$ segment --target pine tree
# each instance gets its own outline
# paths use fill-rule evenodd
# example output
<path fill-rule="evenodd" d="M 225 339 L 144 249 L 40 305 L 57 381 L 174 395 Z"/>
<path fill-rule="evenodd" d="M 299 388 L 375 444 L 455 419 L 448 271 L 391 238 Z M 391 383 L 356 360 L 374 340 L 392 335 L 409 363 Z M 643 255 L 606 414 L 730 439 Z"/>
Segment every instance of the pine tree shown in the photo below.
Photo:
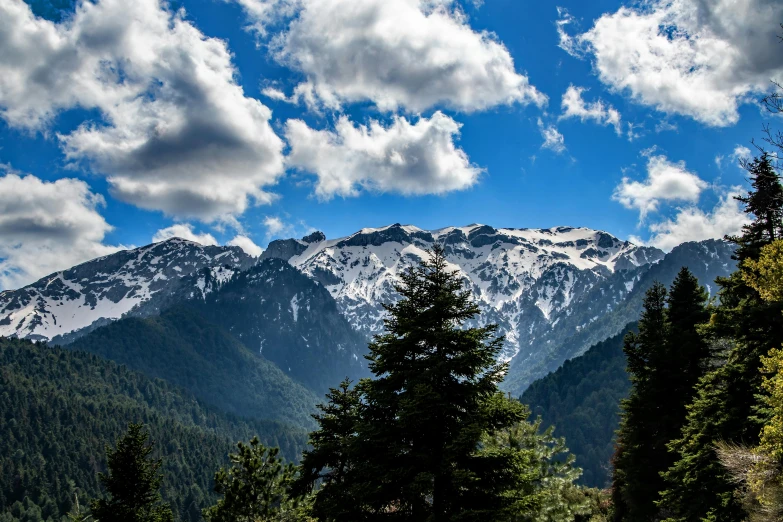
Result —
<path fill-rule="evenodd" d="M 86 513 L 86 511 L 81 508 L 78 497 L 78 494 L 74 494 L 74 508 L 67 515 L 69 522 L 89 522 L 92 520 L 92 516 Z"/>
<path fill-rule="evenodd" d="M 764 418 L 763 407 L 758 398 L 761 388 L 761 359 L 783 342 L 783 323 L 780 319 L 781 303 L 766 302 L 746 280 L 748 263 L 758 258 L 763 247 L 782 235 L 783 189 L 767 154 L 748 164 L 753 189 L 744 197 L 738 198 L 754 218 L 753 223 L 745 227 L 741 236 L 729 238 L 738 245 L 737 257 L 740 262 L 738 270 L 730 276 L 718 280 L 720 303 L 713 311 L 709 324 L 703 331 L 718 357 L 718 366 L 703 377 L 697 385 L 695 401 L 688 407 L 688 417 L 680 437 L 671 443 L 670 450 L 677 455 L 677 461 L 664 475 L 666 486 L 659 504 L 671 521 L 709 520 L 717 522 L 731 522 L 743 519 L 746 514 L 735 492 L 736 484 L 717 456 L 715 447 L 718 442 L 756 445 Z"/>
<path fill-rule="evenodd" d="M 262 522 L 287 520 L 286 516 L 296 511 L 296 503 L 288 497 L 287 489 L 294 476 L 294 466 L 290 464 L 284 465 L 278 454 L 278 448 L 266 448 L 255 436 L 249 444 L 237 443 L 238 453 L 229 455 L 231 465 L 230 469 L 222 468 L 215 474 L 215 491 L 224 497 L 213 506 L 204 510 L 203 515 L 207 522 Z"/>
<path fill-rule="evenodd" d="M 111 498 L 94 500 L 91 507 L 92 514 L 98 522 L 173 522 L 173 515 L 171 508 L 161 502 L 160 488 L 162 477 L 160 470 L 161 460 L 154 460 L 150 458 L 155 446 L 148 442 L 149 436 L 142 424 L 130 424 L 126 433 L 117 443 L 115 449 L 107 448 L 108 474 L 100 473 L 99 478 Z"/>
<path fill-rule="evenodd" d="M 531 446 L 528 453 L 491 443 L 491 438 L 524 422 L 528 412 L 522 405 L 505 397 L 497 388 L 507 366 L 496 362 L 502 342 L 495 325 L 466 328 L 465 323 L 477 316 L 479 309 L 457 274 L 448 269 L 444 248 L 434 247 L 430 260 L 403 273 L 397 289 L 402 299 L 387 306 L 386 333 L 375 337 L 368 357 L 375 380 L 363 379 L 352 392 L 345 385 L 329 394 L 331 400 L 319 418 L 320 431 L 313 435 L 314 448 L 304 459 L 301 483 L 308 484 L 322 476 L 326 484 L 314 494 L 320 520 L 466 521 L 471 520 L 534 520 L 534 505 L 524 503 L 561 477 L 570 483 L 570 470 L 553 467 L 550 475 L 541 471 L 541 460 L 528 459 L 529 468 L 523 465 L 523 455 L 535 454 L 546 460 L 551 455 L 546 438 Z"/>

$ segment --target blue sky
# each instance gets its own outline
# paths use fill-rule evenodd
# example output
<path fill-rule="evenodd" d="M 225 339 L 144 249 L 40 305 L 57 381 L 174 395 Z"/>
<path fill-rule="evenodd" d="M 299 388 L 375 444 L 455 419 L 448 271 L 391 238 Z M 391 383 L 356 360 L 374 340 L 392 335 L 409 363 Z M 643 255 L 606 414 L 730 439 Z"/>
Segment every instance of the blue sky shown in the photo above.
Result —
<path fill-rule="evenodd" d="M 748 154 L 765 123 L 780 124 L 759 109 L 758 101 L 774 78 L 783 79 L 783 45 L 777 42 L 783 6 L 772 0 L 687 0 L 638 2 L 561 0 L 557 3 L 510 0 L 185 0 L 167 3 L 160 0 L 71 2 L 67 0 L 0 1 L 0 95 L 0 290 L 125 246 L 139 246 L 175 234 L 212 243 L 241 245 L 254 252 L 276 237 L 300 236 L 316 228 L 335 238 L 361 229 L 399 222 L 431 228 L 480 222 L 499 227 L 587 226 L 667 249 L 682 241 L 718 237 L 739 227 L 745 218 L 730 197 L 746 184 L 737 160 Z"/>

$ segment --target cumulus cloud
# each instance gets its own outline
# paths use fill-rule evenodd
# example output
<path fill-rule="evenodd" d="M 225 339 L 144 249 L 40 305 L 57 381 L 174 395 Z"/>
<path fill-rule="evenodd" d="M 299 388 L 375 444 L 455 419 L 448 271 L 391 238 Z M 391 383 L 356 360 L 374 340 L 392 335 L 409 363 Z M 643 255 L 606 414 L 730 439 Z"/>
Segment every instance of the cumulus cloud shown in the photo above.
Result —
<path fill-rule="evenodd" d="M 236 236 L 225 244 L 228 246 L 236 246 L 240 248 L 247 254 L 254 257 L 259 257 L 262 253 L 264 249 L 259 246 L 248 237 L 240 234 Z"/>
<path fill-rule="evenodd" d="M 618 136 L 622 134 L 621 115 L 615 108 L 610 105 L 605 105 L 601 99 L 587 104 L 582 97 L 582 93 L 587 89 L 570 85 L 562 97 L 561 107 L 563 112 L 559 119 L 578 118 L 583 122 L 589 120 L 602 125 L 609 125 L 613 126 Z"/>
<path fill-rule="evenodd" d="M 713 238 L 721 238 L 725 235 L 731 235 L 739 233 L 742 227 L 749 223 L 749 219 L 734 196 L 742 194 L 740 187 L 732 187 L 732 189 L 722 196 L 716 206 L 710 212 L 705 212 L 694 206 L 679 209 L 674 218 L 653 224 L 649 227 L 652 234 L 647 243 L 667 251 L 680 244 L 687 241 L 697 241 Z"/>
<path fill-rule="evenodd" d="M 527 76 L 517 71 L 509 50 L 490 32 L 473 30 L 457 4 L 450 0 L 235 0 L 244 7 L 254 29 L 263 35 L 270 23 L 283 23 L 284 30 L 271 38 L 270 47 L 273 57 L 281 63 L 304 74 L 306 79 L 295 88 L 291 97 L 313 106 L 337 109 L 347 103 L 370 102 L 385 112 L 402 108 L 416 113 L 441 105 L 457 110 L 469 112 L 512 103 L 546 104 L 546 96 L 531 85 Z"/>
<path fill-rule="evenodd" d="M 623 177 L 621 182 L 615 189 L 612 199 L 619 202 L 627 208 L 639 210 L 640 221 L 644 221 L 648 214 L 658 210 L 661 202 L 666 201 L 697 202 L 703 190 L 710 185 L 693 173 L 687 170 L 684 162 L 671 163 L 665 156 L 648 153 L 647 176 L 644 181 L 634 181 L 627 177 Z"/>
<path fill-rule="evenodd" d="M 664 112 L 686 115 L 710 126 L 724 126 L 736 123 L 739 117 L 738 106 L 750 99 L 749 95 L 767 90 L 771 79 L 783 76 L 783 56 L 777 44 L 778 21 L 783 20 L 783 3 L 777 0 L 651 0 L 602 15 L 587 33 L 572 37 L 561 35 L 561 47 L 572 54 L 579 55 L 574 49 L 583 50 L 592 56 L 598 75 L 602 82 L 619 91 L 629 92 L 635 100 Z M 567 13 L 561 13 L 560 29 L 568 23 Z"/>
<path fill-rule="evenodd" d="M 266 238 L 269 239 L 276 236 L 289 235 L 293 234 L 294 228 L 292 224 L 286 222 L 278 216 L 266 216 L 263 221 L 263 224 L 266 229 Z"/>
<path fill-rule="evenodd" d="M 104 244 L 105 237 L 112 229 L 98 210 L 106 203 L 101 195 L 93 193 L 85 182 L 75 179 L 65 178 L 52 182 L 45 181 L 31 175 L 24 176 L 4 169 L 6 173 L 0 177 L 0 289 L 15 288 L 28 284 L 46 275 L 94 258 L 110 254 L 124 247 Z"/>
<path fill-rule="evenodd" d="M 734 162 L 738 164 L 744 160 L 746 161 L 752 159 L 752 153 L 750 149 L 746 147 L 741 145 L 737 145 L 734 150 L 730 156 Z"/>
<path fill-rule="evenodd" d="M 271 111 L 257 100 L 244 96 L 225 41 L 206 37 L 184 17 L 184 11 L 171 12 L 161 0 L 79 2 L 73 16 L 60 24 L 35 17 L 23 0 L 3 0 L 0 7 L 0 116 L 12 127 L 36 131 L 45 130 L 59 112 L 76 107 L 98 110 L 102 118 L 86 122 L 72 132 L 58 136 L 69 162 L 85 164 L 107 177 L 112 195 L 142 208 L 160 210 L 171 215 L 210 221 L 241 213 L 252 203 L 266 203 L 273 197 L 263 189 L 275 183 L 283 171 L 282 142 L 270 126 Z"/>
<path fill-rule="evenodd" d="M 455 139 L 459 134 L 460 124 L 441 112 L 436 112 L 429 118 L 421 117 L 414 123 L 396 115 L 388 126 L 376 121 L 370 121 L 368 125 L 356 125 L 345 116 L 340 117 L 333 131 L 312 129 L 302 120 L 288 120 L 285 129 L 285 136 L 291 147 L 287 161 L 290 166 L 317 175 L 315 194 L 322 199 L 329 199 L 336 195 L 345 197 L 358 195 L 362 190 L 397 193 L 407 195 L 439 194 L 469 188 L 477 182 L 482 170 L 470 162 L 466 153 L 455 145 Z"/>
<path fill-rule="evenodd" d="M 193 225 L 188 223 L 180 223 L 158 230 L 153 236 L 152 241 L 155 243 L 167 240 L 175 237 L 195 242 L 207 246 L 213 246 L 219 244 L 213 235 L 207 233 L 196 233 L 193 229 Z"/>
<path fill-rule="evenodd" d="M 544 139 L 544 143 L 542 144 L 541 148 L 549 149 L 559 154 L 563 153 L 566 149 L 564 142 L 564 137 L 557 129 L 554 125 L 545 125 L 540 117 L 537 122 L 541 135 Z"/>

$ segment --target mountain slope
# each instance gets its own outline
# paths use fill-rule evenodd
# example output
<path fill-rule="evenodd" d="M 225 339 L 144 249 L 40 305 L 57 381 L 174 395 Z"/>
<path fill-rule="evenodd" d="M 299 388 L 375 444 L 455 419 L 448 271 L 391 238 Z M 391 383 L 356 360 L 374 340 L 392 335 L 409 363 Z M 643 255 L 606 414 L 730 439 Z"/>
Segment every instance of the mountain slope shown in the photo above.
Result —
<path fill-rule="evenodd" d="M 321 395 L 347 377 L 354 379 L 369 375 L 364 354 L 368 352 L 366 338 L 354 330 L 337 308 L 334 300 L 325 288 L 280 259 L 266 259 L 248 270 L 237 273 L 223 284 L 218 284 L 209 270 L 202 270 L 195 285 L 200 290 L 191 297 L 188 304 L 217 325 L 222 327 L 251 350 L 276 364 L 287 375 Z"/>
<path fill-rule="evenodd" d="M 511 361 L 509 373 L 502 387 L 516 395 L 521 394 L 532 381 L 556 369 L 564 361 L 584 353 L 590 346 L 620 332 L 629 323 L 637 320 L 641 312 L 645 292 L 656 280 L 669 287 L 682 266 L 687 266 L 714 298 L 717 288 L 714 282 L 716 278 L 728 276 L 736 268 L 736 262 L 732 258 L 735 248 L 732 244 L 721 240 L 707 240 L 699 242 L 688 242 L 676 247 L 659 262 L 636 270 L 618 273 L 602 282 L 571 304 L 566 314 L 561 315 L 557 325 L 553 325 L 550 331 L 540 336 L 531 343 L 528 356 L 521 354 Z"/>
<path fill-rule="evenodd" d="M 0 336 L 24 338 L 62 343 L 67 342 L 90 330 L 126 315 L 154 315 L 173 304 L 171 295 L 181 293 L 181 286 L 187 277 L 208 266 L 226 280 L 236 271 L 248 268 L 256 261 L 237 247 L 204 246 L 190 241 L 175 238 L 132 250 L 123 251 L 78 265 L 68 270 L 55 273 L 21 289 L 0 291 Z"/>
<path fill-rule="evenodd" d="M 520 401 L 530 406 L 533 415 L 541 415 L 544 426 L 555 425 L 555 435 L 565 437 L 570 452 L 576 456 L 576 465 L 584 470 L 579 482 L 587 486 L 603 488 L 608 486 L 611 478 L 611 458 L 613 454 L 615 432 L 619 426 L 620 401 L 628 395 L 630 383 L 626 370 L 626 358 L 623 352 L 623 340 L 625 333 L 635 329 L 634 323 L 624 328 L 623 332 L 593 346 L 582 355 L 567 361 L 554 372 L 532 383 L 520 397 Z"/>
<path fill-rule="evenodd" d="M 119 320 L 97 329 L 74 342 L 69 348 L 93 353 L 125 365 L 150 377 L 164 379 L 191 392 L 200 399 L 230 413 L 247 417 L 282 421 L 309 428 L 314 428 L 311 416 L 319 399 L 316 395 L 292 380 L 276 366 L 257 354 L 251 352 L 225 330 L 212 324 L 196 311 L 183 307 L 168 309 L 159 316 L 143 318 L 131 317 Z"/>
<path fill-rule="evenodd" d="M 307 442 L 305 431 L 274 422 L 242 419 L 222 413 L 204 404 L 188 393 L 161 380 L 152 380 L 117 364 L 83 352 L 75 352 L 16 339 L 0 339 L 0 495 L 0 520 L 58 520 L 72 507 L 73 493 L 77 491 L 82 502 L 101 493 L 97 473 L 105 470 L 104 445 L 114 443 L 132 421 L 147 425 L 164 461 L 163 497 L 173 504 L 178 520 L 193 522 L 200 520 L 200 509 L 213 502 L 212 479 L 217 467 L 227 464 L 227 454 L 238 440 L 247 440 L 256 434 L 266 445 L 279 445 L 286 458 L 295 459 Z"/>

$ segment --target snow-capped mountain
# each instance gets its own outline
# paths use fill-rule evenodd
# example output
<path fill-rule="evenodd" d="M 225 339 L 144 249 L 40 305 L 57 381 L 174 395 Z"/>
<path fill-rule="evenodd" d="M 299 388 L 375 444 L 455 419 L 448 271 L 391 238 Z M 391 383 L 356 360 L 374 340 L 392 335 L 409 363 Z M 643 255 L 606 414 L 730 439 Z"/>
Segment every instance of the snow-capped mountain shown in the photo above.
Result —
<path fill-rule="evenodd" d="M 511 365 L 504 387 L 516 393 L 566 360 L 582 353 L 592 344 L 615 334 L 637 317 L 642 295 L 655 278 L 668 285 L 679 267 L 687 264 L 712 293 L 714 277 L 733 271 L 732 246 L 722 241 L 687 243 L 666 254 L 655 248 L 638 246 L 600 231 L 585 228 L 515 229 L 475 225 L 429 230 L 398 224 L 380 228 L 366 228 L 344 238 L 328 239 L 319 231 L 302 238 L 272 241 L 259 260 L 234 247 L 205 247 L 189 241 L 174 239 L 100 258 L 44 278 L 22 289 L 0 292 L 0 336 L 14 336 L 65 343 L 122 316 L 153 316 L 176 304 L 200 302 L 211 309 L 201 311 L 211 318 L 224 317 L 218 322 L 256 353 L 261 351 L 285 371 L 294 373 L 310 386 L 324 387 L 310 364 L 326 368 L 330 363 L 313 352 L 325 351 L 333 355 L 337 365 L 330 369 L 338 373 L 360 360 L 363 342 L 383 329 L 383 303 L 396 300 L 395 284 L 403 270 L 427 256 L 427 249 L 442 243 L 451 267 L 460 273 L 481 307 L 480 323 L 496 322 L 507 339 L 501 357 Z M 362 336 L 341 335 L 350 350 L 329 351 L 329 330 L 345 321 Z M 267 260 L 281 259 L 319 284 L 307 289 L 291 270 L 270 269 Z M 301 314 L 315 314 L 328 309 L 332 325 Z M 331 310 L 341 315 L 338 322 Z"/>
<path fill-rule="evenodd" d="M 78 265 L 70 269 L 52 274 L 24 288 L 0 292 L 0 335 L 49 341 L 68 341 L 74 334 L 82 333 L 129 313 L 139 315 L 159 313 L 178 293 L 183 280 L 204 268 L 211 268 L 215 278 L 226 281 L 235 272 L 251 267 L 256 261 L 237 247 L 205 246 L 178 238 L 131 250 L 123 251 Z"/>
<path fill-rule="evenodd" d="M 396 224 L 391 226 L 373 229 L 367 228 L 347 237 L 327 241 L 322 233 L 315 233 L 300 240 L 290 239 L 272 242 L 261 258 L 276 257 L 283 259 L 326 286 L 341 310 L 355 328 L 368 334 L 379 333 L 383 327 L 383 309 L 381 304 L 395 299 L 394 285 L 403 269 L 427 256 L 426 251 L 437 243 L 445 246 L 448 261 L 464 278 L 476 297 L 482 310 L 481 321 L 498 323 L 507 340 L 502 358 L 509 361 L 543 332 L 560 321 L 560 314 L 568 310 L 571 303 L 585 295 L 596 285 L 618 273 L 626 275 L 618 289 L 618 299 L 633 288 L 633 272 L 639 268 L 663 259 L 663 251 L 622 241 L 606 233 L 584 228 L 563 227 L 548 229 L 496 229 L 483 224 L 430 230 Z"/>

